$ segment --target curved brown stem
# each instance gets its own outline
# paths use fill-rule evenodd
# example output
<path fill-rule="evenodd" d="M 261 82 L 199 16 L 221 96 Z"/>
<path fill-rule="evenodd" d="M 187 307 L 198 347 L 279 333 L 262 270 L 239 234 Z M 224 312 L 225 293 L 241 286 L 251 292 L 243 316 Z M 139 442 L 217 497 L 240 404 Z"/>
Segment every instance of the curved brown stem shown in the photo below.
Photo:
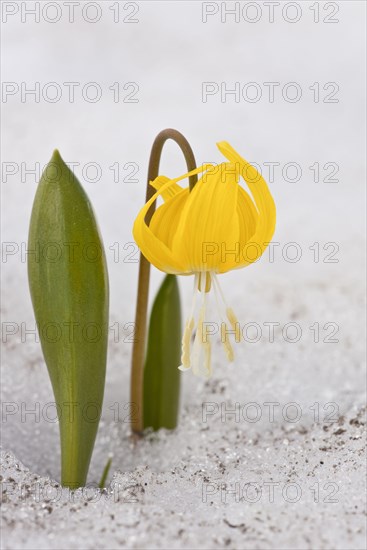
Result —
<path fill-rule="evenodd" d="M 132 409 L 132 429 L 134 433 L 141 434 L 144 428 L 143 417 L 143 377 L 147 321 L 147 310 L 149 291 L 150 264 L 141 253 L 140 255 L 138 286 L 135 322 L 135 335 L 132 354 L 130 398 Z M 153 144 L 149 161 L 146 196 L 146 202 L 153 196 L 156 190 L 150 184 L 158 175 L 161 156 L 164 144 L 169 138 L 176 142 L 182 151 L 186 161 L 188 171 L 193 171 L 196 167 L 196 162 L 192 149 L 185 137 L 179 131 L 172 129 L 165 129 L 158 134 Z M 154 213 L 156 204 L 154 202 L 147 213 L 145 220 L 148 225 Z M 192 190 L 197 181 L 197 175 L 191 175 L 189 179 L 190 190 Z"/>

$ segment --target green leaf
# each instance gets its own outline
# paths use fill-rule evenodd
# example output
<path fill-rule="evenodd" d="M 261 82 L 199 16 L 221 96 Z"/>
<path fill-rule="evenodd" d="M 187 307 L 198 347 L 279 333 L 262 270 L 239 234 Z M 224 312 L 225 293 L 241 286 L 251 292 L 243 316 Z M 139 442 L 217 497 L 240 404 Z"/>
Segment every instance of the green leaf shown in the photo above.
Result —
<path fill-rule="evenodd" d="M 144 428 L 151 427 L 155 430 L 162 428 L 172 429 L 176 427 L 178 414 L 180 386 L 180 372 L 177 368 L 180 364 L 182 334 L 181 329 L 181 312 L 179 290 L 177 280 L 174 275 L 167 275 L 164 280 L 155 299 L 152 310 L 150 320 L 147 351 L 144 373 L 144 400 L 143 404 L 144 418 Z"/>
<path fill-rule="evenodd" d="M 28 273 L 31 296 L 42 348 L 50 377 L 58 410 L 61 445 L 61 484 L 73 488 L 85 485 L 101 412 L 104 390 L 107 350 L 109 294 L 107 268 L 103 245 L 90 201 L 77 179 L 61 158 L 59 152 L 55 151 L 41 178 L 35 197 L 30 223 L 29 236 Z"/>
<path fill-rule="evenodd" d="M 101 489 L 104 489 L 105 487 L 106 480 L 109 473 L 112 462 L 112 454 L 108 459 L 104 469 L 98 486 L 100 490 Z"/>

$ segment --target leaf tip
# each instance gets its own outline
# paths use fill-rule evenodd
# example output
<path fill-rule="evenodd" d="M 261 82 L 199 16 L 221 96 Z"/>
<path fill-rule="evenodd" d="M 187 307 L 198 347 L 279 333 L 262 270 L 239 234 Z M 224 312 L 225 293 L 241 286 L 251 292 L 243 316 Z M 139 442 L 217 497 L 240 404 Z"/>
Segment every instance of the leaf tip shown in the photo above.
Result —
<path fill-rule="evenodd" d="M 63 162 L 63 160 L 60 153 L 58 149 L 54 149 L 52 156 L 51 161 L 56 162 Z"/>

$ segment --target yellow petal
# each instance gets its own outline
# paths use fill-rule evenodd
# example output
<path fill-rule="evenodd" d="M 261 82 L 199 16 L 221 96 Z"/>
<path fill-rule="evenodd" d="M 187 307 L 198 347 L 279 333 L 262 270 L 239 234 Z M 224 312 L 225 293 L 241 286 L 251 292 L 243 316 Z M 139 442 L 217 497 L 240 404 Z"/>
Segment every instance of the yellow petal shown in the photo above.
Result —
<path fill-rule="evenodd" d="M 168 248 L 172 249 L 172 241 L 174 236 L 186 201 L 189 195 L 189 189 L 178 188 L 181 190 L 175 194 L 157 209 L 152 218 L 149 227 L 156 237 L 165 244 Z M 169 188 L 165 193 L 166 197 L 170 190 Z M 175 185 L 179 187 L 176 183 Z"/>
<path fill-rule="evenodd" d="M 246 242 L 248 241 L 255 235 L 259 215 L 257 211 L 253 201 L 247 192 L 239 185 L 238 201 L 237 206 L 237 211 L 240 221 L 240 242 Z"/>
<path fill-rule="evenodd" d="M 183 188 L 176 183 L 174 183 L 166 189 L 162 194 L 162 197 L 164 201 L 166 201 L 173 197 L 183 189 Z M 158 190 L 170 180 L 168 177 L 164 176 L 158 176 L 155 180 L 151 181 L 150 180 L 150 185 L 156 189 L 157 190 Z"/>
<path fill-rule="evenodd" d="M 133 229 L 133 235 L 135 240 L 146 259 L 158 269 L 167 273 L 175 274 L 180 273 L 183 269 L 183 265 L 179 262 L 176 259 L 169 248 L 164 243 L 158 239 L 144 221 L 145 213 L 143 215 L 139 214 L 135 221 Z"/>
<path fill-rule="evenodd" d="M 238 217 L 236 213 L 237 207 L 238 186 L 237 182 L 238 174 L 234 173 L 233 166 L 227 163 L 223 163 L 206 173 L 197 183 L 186 200 L 172 244 L 172 249 L 176 257 L 181 258 L 185 265 L 189 266 L 190 271 L 200 272 L 205 271 L 218 271 L 221 263 L 222 242 L 229 249 L 234 248 L 239 239 L 239 226 Z"/>
<path fill-rule="evenodd" d="M 184 175 L 166 182 L 160 188 L 143 207 L 138 214 L 133 227 L 133 236 L 142 253 L 149 262 L 162 271 L 175 274 L 187 272 L 188 270 L 179 257 L 174 255 L 164 242 L 157 237 L 146 223 L 145 218 L 150 207 L 159 196 L 169 189 L 169 187 L 186 178 L 192 175 L 200 173 L 212 165 L 204 165 Z"/>
<path fill-rule="evenodd" d="M 217 144 L 219 149 L 229 161 L 237 165 L 242 176 L 246 182 L 252 194 L 258 213 L 256 224 L 256 230 L 252 236 L 248 238 L 248 234 L 253 229 L 254 218 L 245 229 L 243 222 L 241 225 L 240 242 L 241 257 L 239 262 L 233 261 L 229 261 L 226 265 L 226 270 L 245 266 L 257 260 L 265 250 L 275 231 L 276 211 L 275 204 L 271 194 L 265 181 L 256 169 L 244 159 L 226 142 L 221 142 Z M 249 203 L 246 196 L 240 192 L 239 197 L 239 206 L 243 211 L 243 216 L 248 209 L 248 214 L 253 217 L 255 216 L 254 212 Z"/>
<path fill-rule="evenodd" d="M 222 261 L 218 272 L 223 273 L 236 268 L 244 267 L 243 260 L 243 250 L 246 243 L 251 242 L 252 238 L 255 234 L 259 215 L 252 199 L 246 191 L 239 185 L 238 193 L 237 208 L 237 214 L 239 225 L 239 237 L 236 250 L 236 254 L 226 253 L 226 247 L 222 244 Z M 250 246 L 248 252 L 253 252 L 252 248 Z"/>

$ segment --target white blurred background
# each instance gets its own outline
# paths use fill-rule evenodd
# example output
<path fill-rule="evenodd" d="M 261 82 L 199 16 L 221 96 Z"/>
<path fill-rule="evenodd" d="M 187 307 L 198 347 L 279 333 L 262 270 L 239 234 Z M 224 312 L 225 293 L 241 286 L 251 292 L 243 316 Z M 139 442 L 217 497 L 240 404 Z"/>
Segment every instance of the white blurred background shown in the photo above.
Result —
<path fill-rule="evenodd" d="M 138 265 L 122 262 L 134 249 L 123 250 L 124 244 L 132 241 L 131 226 L 144 199 L 147 164 L 152 141 L 161 128 L 172 127 L 181 131 L 191 143 L 199 163 L 222 160 L 214 143 L 226 139 L 248 160 L 259 163 L 274 195 L 279 212 L 275 240 L 281 243 L 274 256 L 280 258 L 270 268 L 267 261 L 241 273 L 229 274 L 225 286 L 244 285 L 247 279 L 262 277 L 269 281 L 276 277 L 298 278 L 307 270 L 316 280 L 324 269 L 329 269 L 331 279 L 359 269 L 362 256 L 361 243 L 364 179 L 364 2 L 316 3 L 307 2 L 256 3 L 214 2 L 150 2 L 48 3 L 16 2 L 3 2 L 2 112 L 3 206 L 3 241 L 19 243 L 26 241 L 30 212 L 39 176 L 30 171 L 42 169 L 57 146 L 66 162 L 76 163 L 74 169 L 94 204 L 107 250 L 111 282 L 111 313 L 131 320 L 133 312 L 132 290 Z M 10 247 L 3 269 L 8 315 L 18 303 L 24 316 L 31 315 L 25 268 L 18 253 Z M 314 265 L 312 243 L 336 242 L 340 246 L 339 265 Z M 176 145 L 168 144 L 162 163 L 162 172 L 174 176 L 186 168 Z M 281 248 L 291 240 L 301 244 L 303 255 L 301 262 L 281 261 Z M 269 163 L 276 163 L 272 182 Z M 237 96 L 228 92 L 237 88 Z M 296 93 L 301 98 L 292 103 Z M 37 89 L 37 95 L 26 92 Z"/>
<path fill-rule="evenodd" d="M 262 165 L 264 176 L 269 180 L 269 168 L 263 162 L 279 162 L 274 168 L 275 181 L 271 185 L 278 207 L 277 240 L 283 242 L 343 241 L 349 250 L 343 249 L 340 260 L 344 265 L 361 229 L 363 171 L 364 87 L 363 16 L 365 3 L 359 2 L 319 3 L 319 23 L 313 22 L 318 15 L 308 2 L 296 3 L 298 8 L 274 6 L 274 23 L 270 23 L 270 7 L 260 2 L 258 11 L 252 7 L 240 12 L 239 21 L 225 11 L 236 3 L 150 2 L 120 3 L 117 15 L 117 5 L 107 2 L 97 3 L 98 9 L 86 2 L 74 7 L 74 23 L 69 23 L 71 8 L 59 2 L 58 10 L 41 2 L 39 24 L 31 12 L 36 2 L 4 2 L 3 9 L 3 105 L 3 197 L 5 202 L 3 240 L 20 242 L 26 239 L 30 211 L 38 177 L 26 172 L 38 166 L 43 167 L 57 146 L 67 162 L 80 163 L 74 168 L 95 206 L 106 245 L 131 241 L 131 225 L 143 199 L 148 156 L 152 141 L 161 128 L 172 127 L 182 131 L 192 144 L 198 162 L 222 160 L 215 146 L 215 141 L 226 139 L 247 158 Z M 112 251 L 109 255 L 112 290 L 112 308 L 120 312 L 120 303 L 131 297 L 130 284 L 136 265 L 114 265 Z M 25 310 L 29 308 L 23 265 L 12 265 L 9 258 L 5 269 Z M 168 145 L 162 170 L 171 176 L 182 172 L 185 165 L 174 145 Z M 203 82 L 211 82 L 218 91 L 203 102 Z M 288 181 L 299 177 L 294 167 L 284 168 L 289 162 L 296 162 L 302 171 L 299 182 Z M 292 100 L 296 91 L 303 96 L 295 103 L 283 98 L 287 92 Z M 309 169 L 319 162 L 320 183 L 315 183 L 315 170 Z M 75 102 L 69 102 L 70 86 L 63 83 L 74 83 Z M 270 86 L 263 83 L 274 83 L 274 102 L 269 102 Z M 272 278 L 282 267 L 276 264 L 271 270 Z M 38 88 L 39 97 L 25 91 Z M 225 92 L 236 88 L 240 97 Z M 137 171 L 131 182 L 122 180 Z M 243 98 L 259 96 L 257 103 Z M 98 102 L 91 102 L 97 93 L 102 96 Z M 283 266 L 294 273 L 298 266 Z M 120 182 L 114 182 L 118 165 Z M 233 280 L 239 282 L 242 275 L 235 273 Z M 354 262 L 362 256 L 356 248 Z M 323 182 L 328 175 L 337 182 Z M 320 266 L 312 265 L 315 277 Z M 286 85 L 296 81 L 298 89 Z M 52 24 L 44 19 L 61 19 Z M 89 164 L 99 164 L 98 172 Z M 340 21 L 326 23 L 323 18 Z M 87 21 L 100 17 L 95 24 Z"/>

